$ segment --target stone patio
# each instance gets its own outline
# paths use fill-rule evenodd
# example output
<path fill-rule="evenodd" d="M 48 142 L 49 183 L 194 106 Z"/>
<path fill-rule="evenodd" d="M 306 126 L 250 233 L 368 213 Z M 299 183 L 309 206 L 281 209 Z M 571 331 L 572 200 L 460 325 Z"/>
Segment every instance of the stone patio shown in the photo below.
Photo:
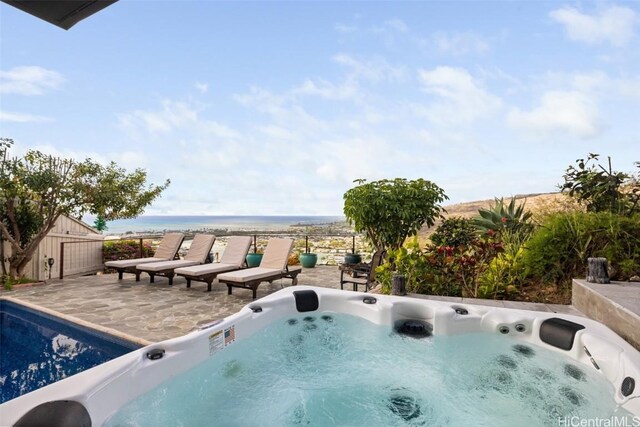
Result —
<path fill-rule="evenodd" d="M 174 278 L 174 286 L 169 286 L 166 278 L 158 277 L 155 284 L 150 284 L 147 276 L 143 275 L 141 282 L 136 283 L 133 275 L 126 275 L 122 281 L 118 281 L 116 273 L 92 276 L 70 277 L 61 281 L 53 280 L 45 285 L 15 289 L 11 291 L 1 290 L 0 297 L 10 297 L 58 312 L 75 319 L 97 325 L 110 332 L 144 344 L 184 335 L 198 326 L 237 312 L 245 305 L 252 302 L 251 291 L 243 289 L 233 289 L 233 295 L 227 295 L 227 287 L 214 282 L 212 292 L 206 292 L 206 284 L 194 282 L 188 290 L 184 278 Z M 578 310 L 569 306 L 504 301 L 482 300 L 415 295 L 411 295 L 415 297 L 464 303 L 582 315 Z M 299 284 L 339 289 L 339 272 L 337 266 L 319 266 L 312 269 L 306 269 L 298 276 Z M 258 289 L 258 299 L 287 286 L 291 286 L 291 280 L 285 279 L 270 284 L 264 283 Z"/>

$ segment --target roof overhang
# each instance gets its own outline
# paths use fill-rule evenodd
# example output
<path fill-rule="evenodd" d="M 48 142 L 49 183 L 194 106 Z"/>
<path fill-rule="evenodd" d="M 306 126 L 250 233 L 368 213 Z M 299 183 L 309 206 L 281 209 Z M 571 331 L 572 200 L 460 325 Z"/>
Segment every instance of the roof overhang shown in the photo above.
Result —
<path fill-rule="evenodd" d="M 67 30 L 77 23 L 116 2 L 118 0 L 48 0 L 33 1 L 31 0 L 1 0 L 1 1 L 57 26 Z"/>

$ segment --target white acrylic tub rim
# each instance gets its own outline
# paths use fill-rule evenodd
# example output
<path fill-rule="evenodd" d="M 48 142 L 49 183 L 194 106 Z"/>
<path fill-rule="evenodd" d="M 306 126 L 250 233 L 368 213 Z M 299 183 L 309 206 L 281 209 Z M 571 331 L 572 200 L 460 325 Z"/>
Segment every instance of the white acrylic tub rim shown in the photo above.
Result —
<path fill-rule="evenodd" d="M 276 320 L 298 314 L 294 292 L 314 290 L 319 302 L 318 310 L 355 315 L 377 324 L 394 325 L 398 320 L 411 319 L 421 320 L 433 325 L 433 335 L 448 335 L 478 332 L 503 333 L 509 330 L 507 334 L 517 341 L 530 343 L 564 354 L 589 369 L 595 369 L 591 357 L 600 368 L 598 372 L 614 385 L 615 401 L 633 415 L 640 416 L 640 387 L 636 387 L 629 396 L 623 396 L 621 389 L 623 380 L 628 377 L 640 381 L 640 353 L 606 326 L 592 320 L 569 315 L 521 310 L 379 295 L 304 286 L 297 286 L 284 289 L 250 304 L 237 313 L 204 329 L 173 339 L 153 344 L 0 405 L 0 425 L 13 425 L 25 414 L 42 403 L 54 401 L 69 401 L 78 402 L 85 407 L 93 426 L 99 426 L 118 411 L 123 405 L 167 380 L 191 368 L 215 354 L 221 343 L 218 338 L 233 327 L 236 341 L 244 339 Z M 541 340 L 539 331 L 542 323 L 551 318 L 565 319 L 585 327 L 576 332 L 573 346 L 568 351 L 549 345 Z M 159 349 L 164 350 L 163 358 L 151 361 L 146 354 Z M 375 304 L 367 304 L 362 300 L 373 297 L 377 300 Z M 463 315 L 456 312 L 456 308 L 466 309 L 468 313 Z M 261 311 L 254 311 L 255 307 L 260 307 Z M 50 425 L 56 425 L 52 418 Z"/>

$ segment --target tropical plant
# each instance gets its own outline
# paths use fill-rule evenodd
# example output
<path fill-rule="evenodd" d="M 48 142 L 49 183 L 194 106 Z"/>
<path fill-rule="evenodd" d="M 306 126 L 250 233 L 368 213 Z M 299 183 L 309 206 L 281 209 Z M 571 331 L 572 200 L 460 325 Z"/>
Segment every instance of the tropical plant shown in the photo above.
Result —
<path fill-rule="evenodd" d="M 501 251 L 493 258 L 489 261 L 488 266 L 479 276 L 478 281 L 477 296 L 481 298 L 503 298 L 517 293 L 520 286 L 525 282 L 526 274 L 523 259 L 525 251 L 524 243 L 530 234 L 525 233 L 521 230 L 512 231 L 507 229 L 500 232 L 501 247 Z"/>
<path fill-rule="evenodd" d="M 102 232 L 108 230 L 107 222 L 106 222 L 104 218 L 103 218 L 99 216 L 94 220 L 94 227 L 97 231 Z"/>
<path fill-rule="evenodd" d="M 444 219 L 436 229 L 429 237 L 432 243 L 437 246 L 452 246 L 469 245 L 478 238 L 478 230 L 470 219 L 461 217 L 450 217 Z"/>
<path fill-rule="evenodd" d="M 7 153 L 14 141 L 0 137 L 0 234 L 11 245 L 11 254 L 8 258 L 10 268 L 9 276 L 13 278 L 21 277 L 25 268 L 41 241 L 54 226 L 59 217 L 63 215 L 79 218 L 86 213 L 91 213 L 107 221 L 138 216 L 169 184 L 169 179 L 162 185 L 146 185 L 147 176 L 145 170 L 137 169 L 132 173 L 128 173 L 114 163 L 104 166 L 87 159 L 82 162 L 50 156 L 30 149 L 22 158 L 10 158 Z"/>
<path fill-rule="evenodd" d="M 576 159 L 576 166 L 571 165 L 567 168 L 563 177 L 565 182 L 558 186 L 562 192 L 567 192 L 581 202 L 586 204 L 587 212 L 609 212 L 630 215 L 640 212 L 640 162 L 634 162 L 638 170 L 637 177 L 623 172 L 612 171 L 611 157 L 607 157 L 608 163 L 605 167 L 599 163 L 599 154 L 589 153 L 586 159 Z"/>
<path fill-rule="evenodd" d="M 522 232 L 525 234 L 529 232 L 534 228 L 531 220 L 532 216 L 531 212 L 525 209 L 525 203 L 516 205 L 516 198 L 513 196 L 507 206 L 502 198 L 496 198 L 493 205 L 486 209 L 483 208 L 479 209 L 479 216 L 473 219 L 473 223 L 481 232 L 490 234 L 497 233 L 507 230 Z"/>
<path fill-rule="evenodd" d="M 440 217 L 443 210 L 440 203 L 447 199 L 444 190 L 428 180 L 421 179 L 411 180 L 397 178 L 392 180 L 383 180 L 368 182 L 362 179 L 354 181 L 357 185 L 344 194 L 344 213 L 350 225 L 354 226 L 356 232 L 362 232 L 377 250 L 400 249 L 408 237 L 416 234 L 424 224 L 432 227 L 436 218 Z"/>

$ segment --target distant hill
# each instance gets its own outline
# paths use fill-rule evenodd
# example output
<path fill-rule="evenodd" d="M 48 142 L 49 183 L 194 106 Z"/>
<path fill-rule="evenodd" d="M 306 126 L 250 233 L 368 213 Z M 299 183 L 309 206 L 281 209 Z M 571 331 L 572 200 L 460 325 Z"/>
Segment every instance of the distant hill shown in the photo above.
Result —
<path fill-rule="evenodd" d="M 521 194 L 515 195 L 517 201 L 526 203 L 525 208 L 535 213 L 543 209 L 548 209 L 552 206 L 562 204 L 566 196 L 560 193 L 534 193 L 532 194 Z M 482 200 L 442 206 L 446 209 L 445 217 L 460 217 L 471 218 L 477 216 L 479 208 L 487 208 L 494 203 L 494 199 Z M 435 226 L 431 228 L 424 226 L 418 234 L 420 240 L 426 239 L 433 231 L 439 223 L 438 221 Z M 508 201 L 513 196 L 505 196 L 503 200 Z"/>

